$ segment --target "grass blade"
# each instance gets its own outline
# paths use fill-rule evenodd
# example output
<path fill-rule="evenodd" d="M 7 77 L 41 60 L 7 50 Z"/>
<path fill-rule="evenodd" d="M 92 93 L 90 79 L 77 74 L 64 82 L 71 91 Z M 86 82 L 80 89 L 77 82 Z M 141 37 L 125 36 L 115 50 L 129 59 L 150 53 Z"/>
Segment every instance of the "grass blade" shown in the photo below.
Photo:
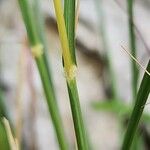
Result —
<path fill-rule="evenodd" d="M 60 148 L 60 149 L 65 150 L 67 150 L 67 144 L 63 127 L 62 126 L 62 122 L 58 107 L 56 101 L 55 97 L 52 83 L 50 79 L 51 79 L 50 75 L 48 71 L 47 65 L 45 61 L 44 52 L 45 46 L 38 32 L 38 31 L 35 19 L 33 16 L 34 16 L 28 0 L 19 0 L 20 7 L 27 31 L 29 42 L 30 40 L 31 49 L 33 56 L 35 59 L 40 75 L 43 87 L 47 101 L 47 103 L 51 116 L 56 133 Z"/>
<path fill-rule="evenodd" d="M 150 76 L 145 72 L 144 76 L 141 83 L 137 96 L 134 108 L 132 112 L 131 117 L 129 121 L 128 127 L 125 135 L 124 140 L 122 147 L 122 150 L 129 150 L 131 146 L 134 136 L 138 127 L 139 122 L 141 117 L 147 100 L 149 95 L 150 89 Z M 149 59 L 148 65 L 146 70 L 150 71 L 150 61 Z"/>
<path fill-rule="evenodd" d="M 8 120 L 6 118 L 2 118 L 4 119 L 2 120 L 6 131 L 9 143 L 10 147 L 11 150 L 19 150 L 18 140 L 17 139 L 13 137 L 12 131 Z"/>
<path fill-rule="evenodd" d="M 8 140 L 8 139 L 4 125 L 2 121 L 2 117 L 0 117 L 0 149 L 5 150 L 10 150 L 10 146 Z"/>
<path fill-rule="evenodd" d="M 76 136 L 77 141 L 78 149 L 87 149 L 88 143 L 88 138 L 85 137 L 85 129 L 82 117 L 82 114 L 79 101 L 78 89 L 77 88 L 76 79 L 75 79 L 70 82 L 70 86 L 68 83 L 67 85 L 70 99 L 70 103 L 73 117 L 74 125 Z M 66 28 L 67 35 L 68 39 L 69 47 L 70 52 L 73 63 L 77 65 L 76 59 L 75 48 L 75 38 L 76 20 L 76 0 L 65 0 L 64 3 L 64 16 Z M 84 148 L 83 146 L 84 144 Z"/>
<path fill-rule="evenodd" d="M 117 88 L 115 75 L 113 66 L 112 65 L 112 58 L 110 53 L 112 52 L 110 51 L 107 39 L 106 28 L 106 24 L 103 7 L 103 0 L 94 0 L 95 9 L 97 14 L 98 22 L 99 27 L 100 35 L 102 38 L 103 47 L 104 51 L 104 59 L 106 63 L 107 67 L 107 71 L 109 75 L 110 78 L 111 76 L 111 79 L 108 78 L 107 80 L 111 80 L 108 82 L 110 82 L 111 94 L 111 98 L 115 100 L 119 99 L 118 98 Z"/>
<path fill-rule="evenodd" d="M 136 45 L 136 41 L 134 28 L 133 13 L 133 8 L 134 0 L 127 0 L 128 6 L 128 17 L 129 15 L 128 19 L 129 29 L 129 34 L 130 44 L 131 54 L 135 57 L 133 58 L 137 58 Z M 138 78 L 139 74 L 138 76 L 139 72 L 136 64 L 133 59 L 131 63 L 132 77 L 132 90 L 133 100 L 134 100 L 137 94 Z"/>
<path fill-rule="evenodd" d="M 76 66 L 75 47 L 75 2 L 77 1 L 73 0 L 65 0 L 64 3 L 64 17 L 63 14 L 63 9 L 60 0 L 54 0 L 54 4 L 57 20 L 58 27 L 60 39 L 62 47 L 62 51 L 64 64 L 64 68 L 66 72 L 66 77 L 68 90 L 69 94 L 70 102 L 72 113 L 74 124 L 75 131 L 78 148 L 80 150 L 87 150 L 88 148 L 88 142 L 82 117 L 82 114 L 80 106 L 79 97 L 76 82 L 76 76 L 75 74 L 76 70 Z M 65 16 L 65 20 L 64 18 Z"/>
<path fill-rule="evenodd" d="M 87 138 L 86 133 L 82 117 L 82 114 L 80 106 L 78 92 L 76 82 L 77 81 L 73 80 L 68 84 L 68 89 L 70 101 L 71 108 L 74 124 L 75 131 L 76 137 L 78 148 L 80 150 L 88 150 L 88 136 Z"/>
<path fill-rule="evenodd" d="M 64 3 L 64 16 L 66 28 L 67 34 L 69 45 L 71 56 L 74 64 L 76 64 L 76 60 L 75 47 L 75 24 L 76 14 L 75 9 L 76 11 L 75 6 L 76 0 L 65 0 Z"/>
<path fill-rule="evenodd" d="M 44 45 L 44 49 L 43 58 L 44 59 L 48 74 L 49 78 L 49 81 L 51 84 L 54 96 L 55 96 L 55 100 L 56 98 L 54 88 L 52 80 L 51 71 L 51 70 L 47 56 L 48 56 L 48 52 L 47 41 L 45 33 L 44 24 L 44 18 L 42 14 L 40 6 L 41 6 L 41 0 L 33 0 L 33 7 L 34 17 L 36 18 L 35 22 L 36 20 L 36 25 L 37 27 L 40 40 L 42 41 Z"/>
<path fill-rule="evenodd" d="M 3 93 L 0 88 L 0 117 L 5 117 L 9 119 L 9 116 L 4 102 Z"/>
<path fill-rule="evenodd" d="M 4 125 L 2 121 L 2 118 L 5 117 L 9 118 L 9 116 L 6 108 L 4 102 L 3 95 L 1 89 L 0 90 L 0 149 L 10 150 L 10 148 L 9 144 L 8 139 Z"/>

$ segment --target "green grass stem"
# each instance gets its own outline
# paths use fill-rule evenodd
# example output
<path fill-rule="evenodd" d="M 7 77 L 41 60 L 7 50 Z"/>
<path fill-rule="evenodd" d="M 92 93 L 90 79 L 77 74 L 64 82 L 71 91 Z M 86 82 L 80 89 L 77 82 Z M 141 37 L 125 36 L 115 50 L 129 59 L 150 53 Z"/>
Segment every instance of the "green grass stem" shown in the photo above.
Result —
<path fill-rule="evenodd" d="M 33 0 L 33 7 L 34 17 L 36 18 L 35 22 L 36 20 L 36 24 L 38 31 L 39 37 L 42 42 L 44 45 L 44 49 L 43 58 L 47 69 L 48 77 L 49 75 L 49 80 L 52 90 L 51 88 L 54 98 L 55 96 L 55 100 L 56 98 L 54 87 L 53 82 L 52 83 L 53 79 L 51 74 L 51 68 L 48 58 L 48 51 L 49 51 L 48 49 L 46 35 L 44 25 L 45 27 L 44 17 L 41 11 L 41 0 Z"/>
<path fill-rule="evenodd" d="M 87 138 L 85 129 L 83 120 L 82 115 L 79 99 L 78 91 L 75 77 L 73 80 L 67 83 L 68 90 L 69 94 L 71 108 L 74 124 L 75 131 L 78 148 L 78 149 L 83 150 L 87 150 L 88 148 L 88 138 Z M 75 8 L 76 0 L 65 0 L 64 3 L 64 15 L 66 28 L 69 45 L 69 48 L 71 55 L 72 60 L 75 65 L 76 63 L 75 46 L 75 20 L 76 16 Z"/>
<path fill-rule="evenodd" d="M 38 28 L 36 24 L 38 23 L 35 19 L 33 12 L 30 6 L 29 0 L 18 0 L 21 10 L 22 14 L 25 24 L 28 36 L 29 42 L 30 40 L 31 50 L 32 52 L 36 62 L 40 75 L 44 91 L 46 97 L 47 103 L 51 117 L 53 122 L 54 128 L 56 132 L 57 137 L 59 144 L 61 150 L 67 150 L 68 148 L 62 122 L 60 113 L 56 102 L 53 86 L 51 80 L 50 72 L 48 72 L 48 67 L 47 69 L 48 62 L 46 65 L 45 59 L 46 57 L 44 56 L 45 50 L 44 52 L 45 47 L 45 43 L 41 40 L 41 37 L 38 32 Z"/>
<path fill-rule="evenodd" d="M 74 0 L 65 0 L 64 3 L 64 16 L 63 13 L 63 7 L 61 3 L 61 0 L 54 0 L 54 5 L 56 14 L 57 22 L 59 33 L 60 40 L 62 48 L 63 62 L 64 69 L 66 74 L 66 78 L 69 96 L 74 125 L 77 144 L 79 150 L 87 150 L 88 148 L 88 142 L 86 133 L 83 121 L 81 109 L 80 105 L 79 98 L 76 81 L 76 66 L 75 47 L 75 7 L 76 1 Z"/>
<path fill-rule="evenodd" d="M 131 54 L 136 58 L 137 58 L 136 45 L 136 40 L 134 28 L 134 23 L 132 22 L 134 22 L 133 18 L 134 18 L 133 8 L 134 4 L 134 0 L 127 0 L 128 10 L 128 14 L 129 18 L 128 16 L 129 32 L 129 36 L 130 44 Z M 133 100 L 135 100 L 137 94 L 138 80 L 139 72 L 136 64 L 133 59 L 131 63 L 132 79 L 132 92 Z"/>
<path fill-rule="evenodd" d="M 3 93 L 0 88 L 0 117 L 4 117 L 8 119 L 10 119 L 8 113 L 8 112 L 5 105 L 4 100 Z"/>
<path fill-rule="evenodd" d="M 2 121 L 3 117 L 5 117 L 9 119 L 10 119 L 5 105 L 4 100 L 3 93 L 1 89 L 0 90 L 0 149 L 9 150 L 10 150 L 10 148 L 9 144 L 8 139 L 4 125 Z"/>
<path fill-rule="evenodd" d="M 141 118 L 145 105 L 149 95 L 150 89 L 150 76 L 145 72 L 137 95 L 135 105 L 131 115 L 131 117 L 128 124 L 127 131 L 126 131 L 122 147 L 122 150 L 129 150 L 131 146 L 134 136 L 138 127 L 139 122 Z M 147 71 L 149 71 L 150 73 L 150 59 L 147 66 Z"/>
<path fill-rule="evenodd" d="M 107 71 L 109 75 L 110 78 L 111 76 L 110 85 L 112 96 L 111 98 L 115 100 L 119 99 L 118 98 L 118 95 L 116 87 L 117 87 L 116 82 L 114 70 L 112 64 L 112 60 L 110 54 L 111 53 L 109 47 L 108 40 L 107 42 L 106 27 L 106 23 L 104 14 L 103 5 L 103 0 L 94 0 L 95 9 L 97 14 L 99 27 L 100 35 L 102 37 L 102 41 L 104 53 L 104 57 L 107 67 Z"/>
<path fill-rule="evenodd" d="M 10 150 L 10 146 L 8 140 L 7 134 L 3 123 L 2 120 L 4 118 L 0 117 L 0 149 L 5 150 Z"/>
<path fill-rule="evenodd" d="M 64 15 L 66 28 L 68 40 L 69 42 L 69 46 L 70 50 L 69 48 L 72 57 L 73 63 L 76 64 L 76 60 L 75 47 L 75 14 L 76 16 L 75 10 L 75 6 L 76 0 L 65 0 L 64 3 Z"/>

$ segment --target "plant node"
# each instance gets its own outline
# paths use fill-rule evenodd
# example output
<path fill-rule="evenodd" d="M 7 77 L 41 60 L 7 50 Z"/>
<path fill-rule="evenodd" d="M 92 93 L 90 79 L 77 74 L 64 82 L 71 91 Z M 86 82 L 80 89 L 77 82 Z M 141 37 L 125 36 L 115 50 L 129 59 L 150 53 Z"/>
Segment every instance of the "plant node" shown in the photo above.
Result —
<path fill-rule="evenodd" d="M 41 56 L 42 56 L 43 52 L 44 52 L 43 49 L 43 45 L 39 43 L 39 44 L 34 45 L 36 46 L 32 46 L 31 50 L 33 57 L 38 58 Z"/>
<path fill-rule="evenodd" d="M 77 66 L 76 65 L 72 65 L 69 70 L 70 71 L 65 70 L 66 77 L 68 82 L 72 81 L 76 76 L 77 68 Z"/>

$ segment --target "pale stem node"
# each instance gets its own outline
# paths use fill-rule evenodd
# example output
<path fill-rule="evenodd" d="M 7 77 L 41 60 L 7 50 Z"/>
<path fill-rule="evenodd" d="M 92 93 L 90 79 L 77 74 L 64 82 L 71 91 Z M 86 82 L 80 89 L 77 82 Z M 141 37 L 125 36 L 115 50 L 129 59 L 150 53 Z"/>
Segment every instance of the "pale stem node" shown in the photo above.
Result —
<path fill-rule="evenodd" d="M 77 72 L 77 66 L 76 65 L 72 65 L 69 70 L 68 72 L 65 68 L 64 71 L 65 69 L 65 74 L 67 81 L 68 82 L 69 82 L 75 79 Z"/>
<path fill-rule="evenodd" d="M 36 45 L 31 47 L 31 51 L 34 58 L 38 58 L 41 57 L 44 52 L 43 49 L 43 45 L 39 43 L 40 44 L 36 44 Z"/>

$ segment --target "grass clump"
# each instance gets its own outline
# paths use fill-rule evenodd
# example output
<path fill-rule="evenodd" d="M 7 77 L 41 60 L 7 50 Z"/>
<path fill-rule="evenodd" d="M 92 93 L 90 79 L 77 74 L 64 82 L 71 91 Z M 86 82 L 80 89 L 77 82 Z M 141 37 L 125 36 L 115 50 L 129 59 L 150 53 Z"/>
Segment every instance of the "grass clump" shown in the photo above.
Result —
<path fill-rule="evenodd" d="M 132 58 L 134 58 L 131 63 L 132 73 L 132 99 L 136 99 L 134 107 L 132 111 L 132 105 L 128 105 L 123 102 L 119 97 L 119 91 L 117 91 L 117 86 L 116 84 L 114 71 L 112 63 L 111 52 L 108 43 L 108 39 L 105 26 L 106 26 L 105 18 L 103 10 L 103 0 L 94 0 L 95 3 L 97 14 L 100 20 L 99 25 L 100 29 L 100 33 L 102 37 L 103 48 L 105 53 L 103 57 L 104 65 L 106 68 L 106 72 L 107 76 L 106 79 L 109 84 L 110 94 L 109 92 L 108 96 L 106 92 L 106 100 L 102 102 L 94 103 L 93 106 L 96 110 L 103 110 L 113 112 L 119 118 L 121 125 L 128 119 L 131 113 L 128 125 L 127 130 L 125 134 L 123 143 L 121 149 L 123 150 L 136 149 L 140 145 L 142 148 L 144 144 L 142 143 L 144 138 L 140 136 L 140 132 L 136 132 L 141 118 L 142 117 L 144 126 L 150 119 L 150 115 L 147 113 L 143 113 L 144 107 L 148 98 L 150 90 L 150 78 L 149 74 L 150 70 L 150 60 L 147 66 L 147 71 L 144 75 L 138 91 L 137 93 L 138 85 L 139 72 L 135 60 L 137 59 L 136 42 L 136 37 L 134 31 L 134 26 L 136 27 L 133 22 L 134 18 L 133 13 L 133 0 L 127 0 L 128 12 L 129 41 Z M 77 67 L 75 38 L 76 35 L 75 30 L 77 23 L 77 18 L 78 13 L 76 10 L 76 0 L 53 0 L 54 4 L 59 34 L 62 50 L 63 64 L 70 103 L 71 108 L 75 134 L 77 145 L 77 150 L 87 150 L 91 149 L 89 146 L 89 140 L 87 136 L 86 129 L 83 119 L 77 85 L 76 78 Z M 43 88 L 47 102 L 47 104 L 58 140 L 60 150 L 68 150 L 69 146 L 66 138 L 61 117 L 58 106 L 55 94 L 51 72 L 49 65 L 47 54 L 48 49 L 46 41 L 44 27 L 44 20 L 40 8 L 40 0 L 18 0 L 24 22 L 25 24 L 33 58 L 34 58 L 38 68 Z M 2 121 L 4 117 L 8 119 L 8 115 L 5 107 L 3 101 L 2 93 L 0 89 L 0 149 L 4 149 L 8 150 L 18 145 L 13 138 L 13 145 L 11 145 L 9 139 L 11 134 L 11 142 L 13 137 L 12 133 L 10 134 L 10 128 L 6 122 Z"/>

